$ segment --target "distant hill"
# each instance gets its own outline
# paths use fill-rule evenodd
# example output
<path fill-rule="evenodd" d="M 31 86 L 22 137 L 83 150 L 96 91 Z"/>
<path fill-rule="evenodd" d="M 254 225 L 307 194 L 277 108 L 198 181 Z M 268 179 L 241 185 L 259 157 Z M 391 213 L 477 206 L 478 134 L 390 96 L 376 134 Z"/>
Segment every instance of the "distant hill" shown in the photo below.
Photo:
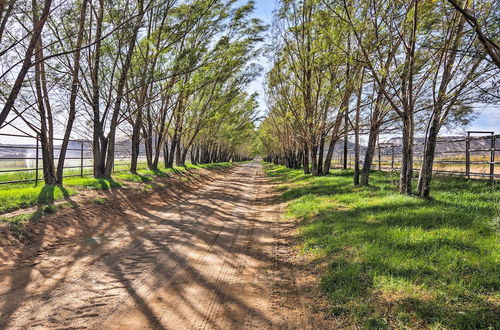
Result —
<path fill-rule="evenodd" d="M 446 136 L 444 137 L 439 137 L 438 142 L 436 148 L 436 152 L 441 153 L 443 152 L 451 154 L 456 153 L 465 153 L 466 147 L 465 136 Z M 485 150 L 491 148 L 491 141 L 489 138 L 481 137 L 475 137 L 470 140 L 470 150 Z M 425 144 L 425 138 L 421 137 L 416 137 L 414 143 L 414 150 L 419 153 L 423 152 Z M 402 143 L 402 137 L 395 137 L 384 141 L 384 144 L 388 145 L 392 144 L 396 146 L 396 150 L 400 151 Z M 497 141 L 497 146 L 499 143 Z"/>

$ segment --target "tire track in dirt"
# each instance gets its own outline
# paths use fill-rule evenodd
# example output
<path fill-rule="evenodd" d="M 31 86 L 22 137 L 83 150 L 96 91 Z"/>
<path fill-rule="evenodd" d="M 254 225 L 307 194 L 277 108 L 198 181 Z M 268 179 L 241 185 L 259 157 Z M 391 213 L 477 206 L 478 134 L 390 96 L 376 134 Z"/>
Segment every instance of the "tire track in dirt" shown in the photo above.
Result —
<path fill-rule="evenodd" d="M 227 282 L 228 287 L 228 291 L 234 291 L 230 289 L 242 279 L 240 275 L 244 270 L 246 258 L 237 254 L 243 251 L 247 251 L 253 238 L 254 222 L 258 214 L 255 201 L 260 197 L 262 187 L 257 187 L 255 191 L 250 191 L 251 196 L 250 200 L 245 204 L 246 208 L 240 208 L 240 217 L 244 217 L 246 212 L 248 214 L 246 218 L 247 223 L 245 228 L 242 223 L 234 236 L 214 285 L 220 286 Z M 224 319 L 220 314 L 223 314 L 224 305 L 226 302 L 223 295 L 217 293 L 219 292 L 212 292 L 212 296 L 206 313 L 201 323 L 194 326 L 195 328 L 202 329 L 210 328 L 217 324 L 217 320 Z M 231 316 L 232 326 L 236 325 L 234 321 L 242 318 L 235 317 L 237 314 L 234 310 L 227 314 Z M 256 168 L 252 176 L 256 177 Z M 230 265 L 231 260 L 235 263 Z"/>
<path fill-rule="evenodd" d="M 244 195 L 252 196 L 253 185 L 246 185 L 231 202 L 225 216 L 219 218 L 207 219 L 208 223 L 213 222 L 212 226 L 221 226 L 213 240 L 199 243 L 190 252 L 185 252 L 184 266 L 173 276 L 161 284 L 165 290 L 160 293 L 151 290 L 144 294 L 144 299 L 150 301 L 150 306 L 159 308 L 155 313 L 162 321 L 157 320 L 151 324 L 151 320 L 144 319 L 141 315 L 142 311 L 135 301 L 130 300 L 128 306 L 118 312 L 104 327 L 123 328 L 141 328 L 146 324 L 155 327 L 163 327 L 167 324 L 181 324 L 185 327 L 192 326 L 198 322 L 210 322 L 208 315 L 215 305 L 215 295 L 222 294 L 219 290 L 219 285 L 227 278 L 229 269 L 224 267 L 230 258 L 230 251 L 241 230 L 241 226 L 230 218 L 243 218 L 247 208 L 246 200 L 240 205 L 238 204 Z M 187 301 L 179 291 L 187 283 L 197 286 L 197 299 Z M 239 177 L 254 177 L 257 169 L 255 166 L 250 174 L 247 168 Z M 170 297 L 169 301 L 165 304 L 158 304 L 154 301 L 159 298 L 162 303 L 161 297 Z M 233 185 L 238 184 L 231 180 L 227 181 Z M 124 319 L 122 315 L 132 315 Z"/>

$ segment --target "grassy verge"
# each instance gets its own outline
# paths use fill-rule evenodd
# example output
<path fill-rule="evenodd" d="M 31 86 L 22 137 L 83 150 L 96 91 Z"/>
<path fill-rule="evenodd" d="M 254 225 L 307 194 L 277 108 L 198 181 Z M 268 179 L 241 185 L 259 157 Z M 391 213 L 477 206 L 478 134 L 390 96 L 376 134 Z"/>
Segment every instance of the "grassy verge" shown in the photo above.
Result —
<path fill-rule="evenodd" d="M 220 162 L 222 163 L 203 164 L 199 164 L 195 165 L 191 164 L 185 164 L 187 165 L 182 167 L 166 168 L 159 168 L 158 170 L 140 169 L 137 172 L 137 174 L 126 172 L 115 175 L 114 178 L 125 181 L 134 182 L 139 182 L 146 183 L 154 181 L 154 177 L 168 177 L 172 175 L 176 175 L 184 173 L 184 172 L 199 169 L 214 169 L 226 167 L 230 167 L 234 165 L 234 163 L 228 162 Z"/>
<path fill-rule="evenodd" d="M 125 172 L 114 175 L 112 180 L 104 179 L 98 179 L 90 177 L 72 177 L 64 179 L 64 187 L 54 186 L 47 186 L 42 183 L 37 185 L 31 184 L 12 184 L 0 185 L 0 214 L 21 208 L 39 205 L 50 205 L 55 201 L 63 199 L 75 194 L 79 190 L 85 189 L 106 190 L 122 186 L 127 182 L 153 183 L 157 177 L 167 177 L 173 175 L 177 175 L 187 171 L 194 170 L 202 168 L 213 169 L 232 166 L 234 163 L 226 163 L 203 164 L 197 165 L 187 164 L 185 167 L 163 168 L 153 171 L 146 169 L 140 169 L 137 174 Z M 146 186 L 154 188 L 151 184 Z"/>
<path fill-rule="evenodd" d="M 57 212 L 58 207 L 66 207 L 62 205 L 58 206 L 52 205 L 39 206 L 36 211 L 32 213 L 21 214 L 13 217 L 0 217 L 0 222 L 6 222 L 10 226 L 11 230 L 13 230 L 19 234 L 22 234 L 26 225 L 31 222 L 35 222 L 39 220 L 43 215 L 47 214 L 51 214 Z"/>
<path fill-rule="evenodd" d="M 0 185 L 0 214 L 17 209 L 37 205 L 52 204 L 55 200 L 59 200 L 74 194 L 75 192 L 73 189 L 56 186 L 46 186 L 42 184 L 35 186 L 31 184 L 20 184 L 16 185 Z"/>
<path fill-rule="evenodd" d="M 300 249 L 318 263 L 321 274 L 321 288 L 330 300 L 329 314 L 349 318 L 355 327 L 373 328 L 500 329 L 500 243 L 498 233 L 500 221 L 500 189 L 486 182 L 444 177 L 434 179 L 431 200 L 399 195 L 393 183 L 398 179 L 389 173 L 373 172 L 372 186 L 363 188 L 353 187 L 351 171 L 335 171 L 329 176 L 315 178 L 280 166 L 266 165 L 266 172 L 282 185 L 278 188 L 288 203 L 287 216 L 299 222 Z"/>

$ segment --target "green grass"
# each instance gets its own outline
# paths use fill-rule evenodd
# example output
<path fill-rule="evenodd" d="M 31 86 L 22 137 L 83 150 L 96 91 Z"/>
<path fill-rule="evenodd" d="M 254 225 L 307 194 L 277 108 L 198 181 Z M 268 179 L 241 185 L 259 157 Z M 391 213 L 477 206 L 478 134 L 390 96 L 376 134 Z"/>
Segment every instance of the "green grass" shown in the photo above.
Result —
<path fill-rule="evenodd" d="M 204 168 L 205 169 L 216 169 L 233 166 L 235 163 L 227 162 L 220 162 L 222 163 L 204 164 L 200 164 L 194 165 L 189 163 L 182 167 L 167 168 L 161 167 L 157 170 L 139 169 L 136 174 L 128 172 L 117 174 L 113 178 L 131 182 L 136 182 L 149 183 L 153 181 L 155 177 L 168 177 L 175 174 L 181 174 L 188 171 Z"/>
<path fill-rule="evenodd" d="M 95 199 L 91 199 L 90 202 L 95 203 L 93 204 L 103 205 L 107 204 L 109 200 L 106 198 L 93 198 Z"/>
<path fill-rule="evenodd" d="M 152 177 L 145 175 L 141 173 L 136 174 L 130 173 L 124 173 L 117 175 L 114 177 L 125 181 L 134 182 L 142 182 L 144 183 L 152 181 L 153 179 Z"/>
<path fill-rule="evenodd" d="M 160 168 L 156 170 L 142 169 L 137 170 L 137 174 L 126 172 L 117 174 L 113 177 L 126 181 L 133 182 L 137 182 L 148 183 L 154 180 L 155 177 L 168 177 L 174 174 L 180 174 L 187 169 L 183 167 L 176 167 L 174 168 Z"/>
<path fill-rule="evenodd" d="M 64 178 L 64 186 L 71 187 L 77 187 L 89 189 L 102 190 L 108 190 L 112 188 L 116 188 L 122 185 L 118 182 L 117 182 L 112 179 L 97 178 L 89 177 L 74 177 L 70 178 Z"/>
<path fill-rule="evenodd" d="M 73 189 L 56 186 L 46 186 L 42 184 L 35 186 L 28 184 L 24 184 L 22 185 L 0 185 L 0 213 L 3 213 L 20 208 L 33 206 L 35 205 L 50 204 L 55 201 L 74 194 L 75 193 Z"/>
<path fill-rule="evenodd" d="M 31 183 L 4 184 L 0 186 L 0 214 L 14 210 L 31 206 L 52 204 L 54 201 L 63 199 L 75 194 L 78 190 L 85 189 L 105 190 L 120 187 L 127 181 L 147 184 L 145 190 L 150 190 L 155 188 L 154 182 L 157 177 L 167 177 L 180 174 L 184 172 L 201 168 L 213 169 L 232 166 L 235 164 L 231 163 L 216 163 L 197 165 L 187 164 L 185 167 L 163 168 L 153 171 L 148 169 L 139 169 L 137 174 L 126 172 L 116 173 L 111 180 L 107 179 L 97 179 L 89 176 L 81 177 L 70 177 L 64 179 L 64 187 L 56 186 L 47 186 L 42 183 L 35 185 Z M 2 178 L 6 180 L 14 180 L 19 179 L 18 173 L 14 173 L 15 177 Z"/>
<path fill-rule="evenodd" d="M 219 163 L 200 164 L 194 165 L 190 164 L 186 164 L 186 168 L 191 169 L 201 168 L 210 169 L 216 169 L 220 168 L 229 167 L 233 166 L 235 163 L 227 162 L 221 162 Z M 245 162 L 240 162 L 243 163 Z"/>
<path fill-rule="evenodd" d="M 87 189 L 106 190 L 121 186 L 121 184 L 113 180 L 103 179 L 97 179 L 89 177 L 73 177 L 64 179 L 64 187 L 44 185 L 42 182 L 37 185 L 28 183 L 20 184 L 14 184 L 0 185 L 0 214 L 13 210 L 38 205 L 51 204 L 53 202 L 75 194 L 77 189 Z"/>
<path fill-rule="evenodd" d="M 0 222 L 5 222 L 9 224 L 11 229 L 18 233 L 23 233 L 26 225 L 31 222 L 35 222 L 39 220 L 43 215 L 48 214 L 52 214 L 57 212 L 58 207 L 54 205 L 47 205 L 43 206 L 40 206 L 35 212 L 22 214 L 11 217 L 0 217 Z"/>
<path fill-rule="evenodd" d="M 394 184 L 398 179 L 389 173 L 374 172 L 371 177 L 371 187 L 361 188 L 352 186 L 352 171 L 335 171 L 326 177 L 313 177 L 279 166 L 266 165 L 266 172 L 277 181 L 283 198 L 288 204 L 286 216 L 299 222 L 300 249 L 316 262 L 321 273 L 321 289 L 329 299 L 330 307 L 328 312 L 334 316 L 348 317 L 355 327 L 373 328 L 500 329 L 500 242 L 498 234 L 500 222 L 500 189 L 485 181 L 443 177 L 435 178 L 432 187 L 432 200 L 399 195 Z"/>

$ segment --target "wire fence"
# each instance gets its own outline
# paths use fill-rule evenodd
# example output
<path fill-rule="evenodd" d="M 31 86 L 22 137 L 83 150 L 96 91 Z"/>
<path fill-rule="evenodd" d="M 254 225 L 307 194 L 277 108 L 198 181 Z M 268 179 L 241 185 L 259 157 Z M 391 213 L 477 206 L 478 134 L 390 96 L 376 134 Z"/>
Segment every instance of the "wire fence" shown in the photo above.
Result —
<path fill-rule="evenodd" d="M 468 131 L 466 136 L 458 137 L 440 137 L 437 142 L 435 156 L 433 164 L 433 172 L 449 175 L 463 176 L 468 178 L 475 177 L 480 177 L 492 179 L 500 179 L 500 161 L 500 135 L 496 135 L 494 132 L 474 131 Z M 382 143 L 377 143 L 373 160 L 372 169 L 390 171 L 396 171 L 400 170 L 402 149 L 400 139 L 396 138 Z M 414 147 L 414 170 L 418 172 L 421 168 L 424 152 L 425 141 L 418 140 Z M 344 168 L 344 152 L 341 147 L 335 150 L 332 166 L 336 168 Z M 354 150 L 348 147 L 347 154 L 347 168 L 354 168 Z M 362 160 L 364 157 L 364 150 L 360 154 Z"/>
<path fill-rule="evenodd" d="M 0 184 L 8 184 L 36 182 L 43 180 L 43 166 L 42 153 L 39 139 L 35 136 L 0 133 Z M 93 175 L 92 171 L 93 167 L 93 156 L 91 143 L 85 140 L 70 140 L 68 146 L 64 163 L 63 177 L 83 177 Z M 117 143 L 115 147 L 115 159 L 113 172 L 123 172 L 129 169 L 131 162 L 131 150 L 130 143 L 127 142 L 123 143 Z M 54 151 L 55 165 L 58 165 L 62 139 L 54 138 Z M 142 168 L 146 167 L 146 158 L 143 152 L 140 152 L 138 162 L 138 168 Z M 13 139 L 17 143 L 4 143 L 4 141 L 12 141 Z"/>

